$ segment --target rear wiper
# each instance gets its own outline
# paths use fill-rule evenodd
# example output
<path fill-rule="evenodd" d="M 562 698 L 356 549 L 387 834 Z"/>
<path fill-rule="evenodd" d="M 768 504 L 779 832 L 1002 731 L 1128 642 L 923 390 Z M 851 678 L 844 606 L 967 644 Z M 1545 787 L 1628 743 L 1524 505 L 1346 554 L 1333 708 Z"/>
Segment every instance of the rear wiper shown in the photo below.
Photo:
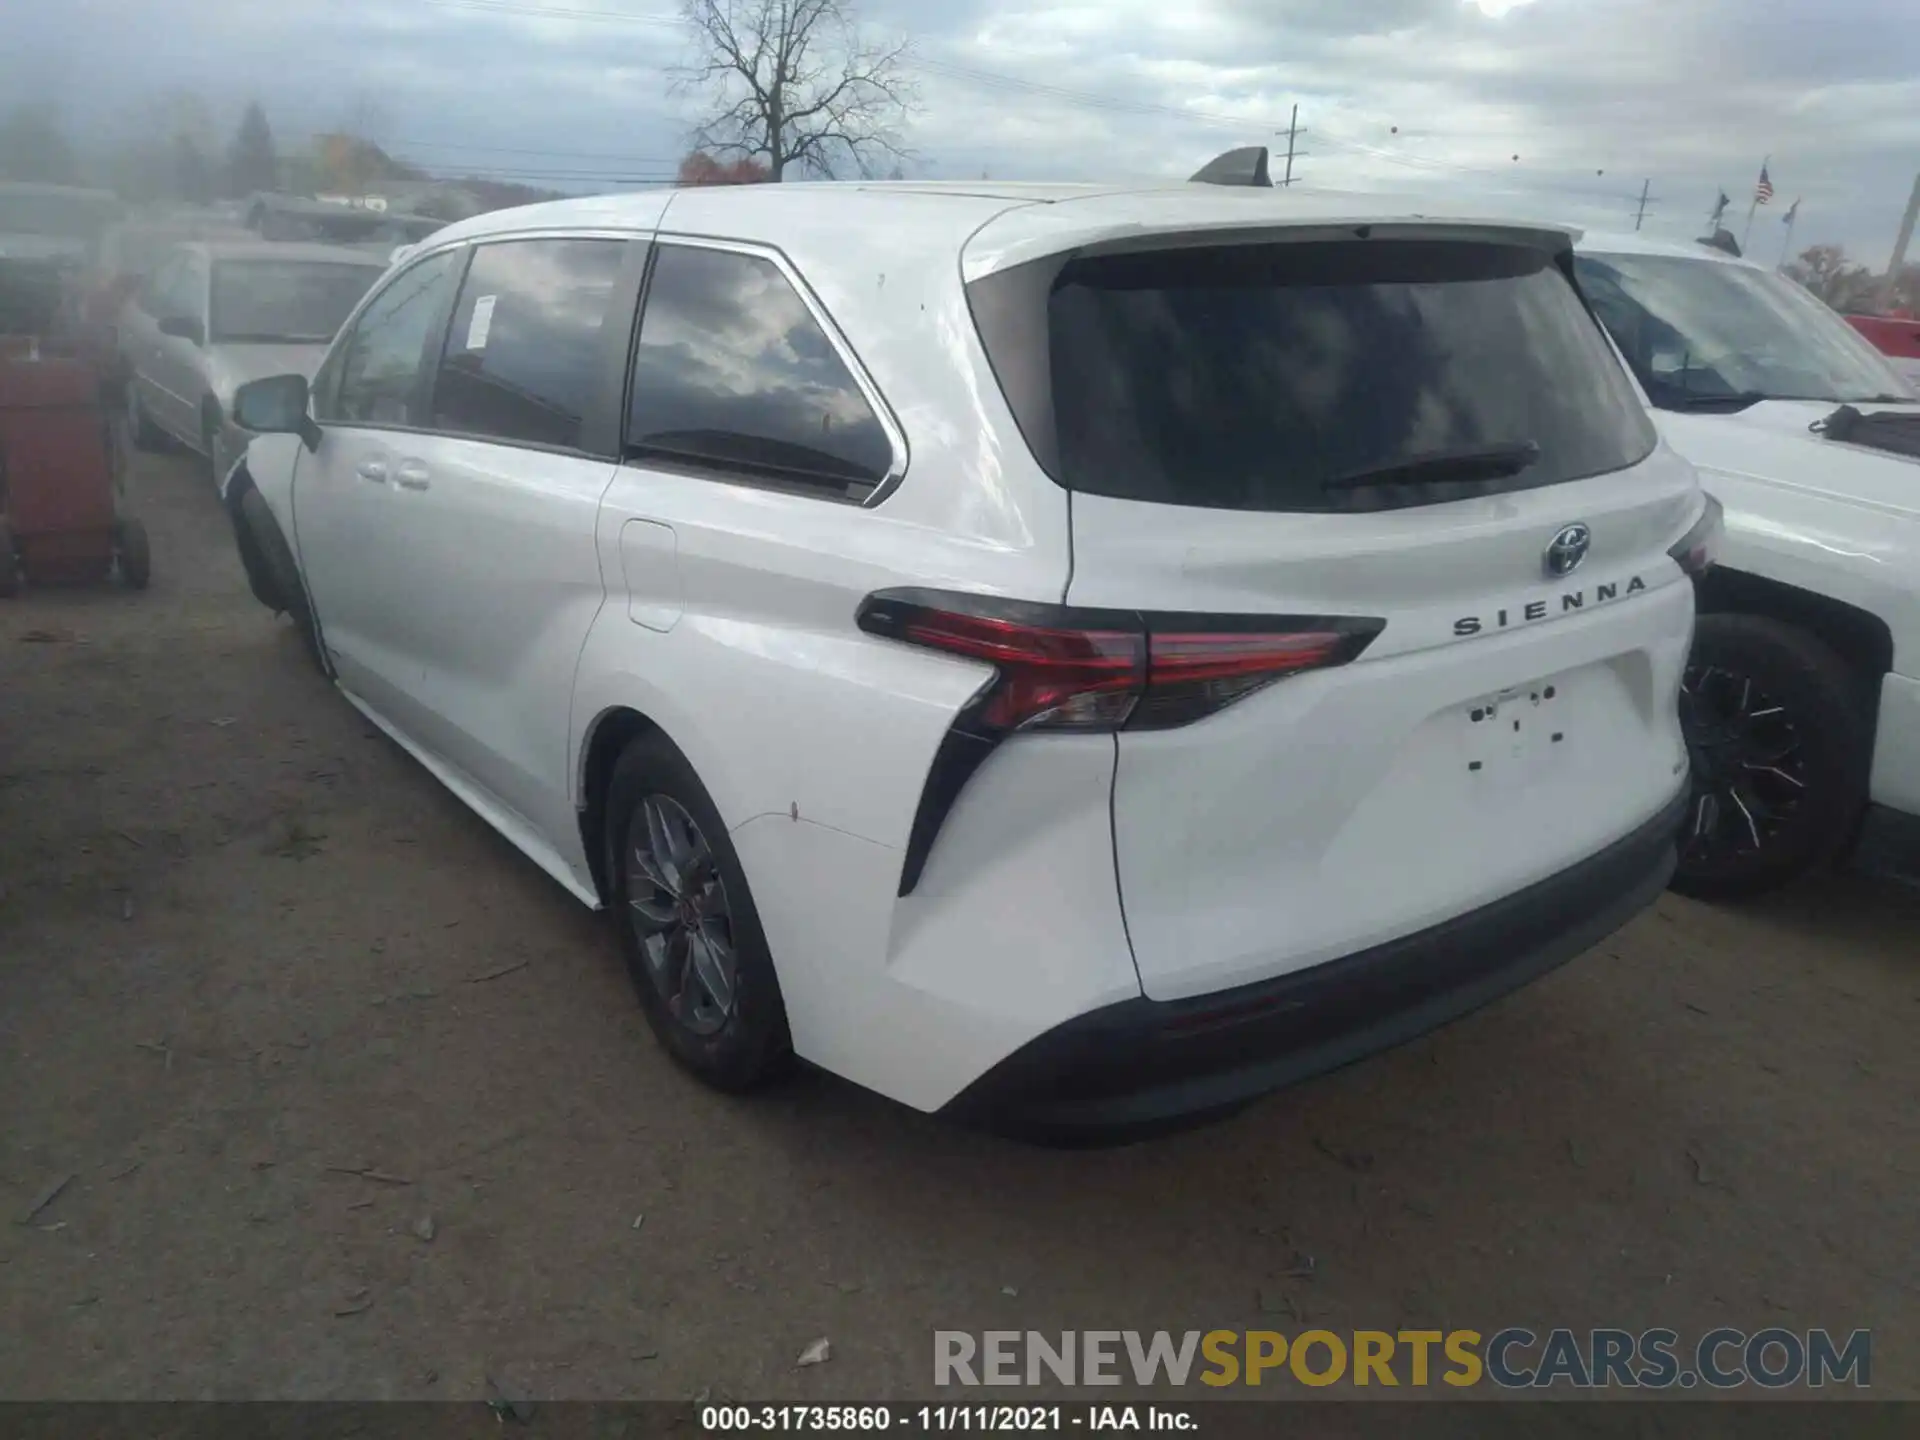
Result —
<path fill-rule="evenodd" d="M 1397 462 L 1337 476 L 1323 482 L 1322 491 L 1337 492 L 1376 486 L 1404 486 L 1501 478 L 1516 475 L 1536 463 L 1540 456 L 1540 445 L 1530 440 L 1485 447 L 1431 452 L 1410 456 Z"/>

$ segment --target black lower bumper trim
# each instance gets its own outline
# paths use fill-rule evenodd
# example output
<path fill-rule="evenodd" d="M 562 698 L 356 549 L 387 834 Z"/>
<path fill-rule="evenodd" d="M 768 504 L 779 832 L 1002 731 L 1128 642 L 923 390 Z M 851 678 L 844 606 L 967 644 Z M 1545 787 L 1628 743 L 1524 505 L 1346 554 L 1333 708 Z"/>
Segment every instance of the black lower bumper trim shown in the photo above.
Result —
<path fill-rule="evenodd" d="M 1004 1133 L 1051 1143 L 1104 1143 L 1177 1127 L 1236 1109 L 1253 1098 L 1406 1041 L 1489 1003 L 1586 951 L 1652 903 L 1667 885 L 1675 864 L 1674 842 L 1686 810 L 1685 789 L 1659 815 L 1628 837 L 1566 871 L 1466 915 L 1353 955 L 1256 984 L 1172 1002 L 1133 999 L 1080 1016 L 1030 1042 L 968 1087 L 942 1113 Z"/>

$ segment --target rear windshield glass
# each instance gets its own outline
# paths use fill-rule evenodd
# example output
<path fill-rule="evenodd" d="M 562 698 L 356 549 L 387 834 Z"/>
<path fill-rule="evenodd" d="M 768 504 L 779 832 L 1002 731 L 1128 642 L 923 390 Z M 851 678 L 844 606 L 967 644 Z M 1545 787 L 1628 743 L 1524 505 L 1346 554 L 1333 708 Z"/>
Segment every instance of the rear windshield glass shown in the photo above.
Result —
<path fill-rule="evenodd" d="M 1395 508 L 1546 485 L 1620 469 L 1645 458 L 1656 441 L 1650 423 L 1596 323 L 1550 256 L 1530 246 L 1383 239 L 1199 248 L 1073 260 L 1060 271 L 1047 302 L 1057 477 L 1073 490 L 1161 503 L 1259 511 L 1344 511 Z"/>
<path fill-rule="evenodd" d="M 335 263 L 275 260 L 221 262 L 214 267 L 211 302 L 213 337 L 218 342 L 328 342 L 383 271 L 380 267 Z"/>

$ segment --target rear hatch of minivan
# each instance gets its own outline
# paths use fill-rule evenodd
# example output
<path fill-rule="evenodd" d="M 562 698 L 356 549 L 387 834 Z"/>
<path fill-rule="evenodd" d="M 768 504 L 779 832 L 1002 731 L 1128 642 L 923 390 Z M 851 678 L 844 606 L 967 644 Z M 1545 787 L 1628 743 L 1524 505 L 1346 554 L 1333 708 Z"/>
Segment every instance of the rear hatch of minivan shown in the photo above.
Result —
<path fill-rule="evenodd" d="M 1157 1000 L 1204 994 L 1341 957 L 1453 919 L 1581 862 L 1660 815 L 1686 780 L 1675 702 L 1694 616 L 1691 586 L 1673 552 L 1703 512 L 1692 470 L 1663 446 L 1570 276 L 1567 236 L 1519 227 L 1414 225 L 1152 237 L 1046 256 L 972 279 L 968 292 L 982 340 L 1034 457 L 1071 495 L 1070 609 L 1142 615 L 1152 657 L 1146 694 L 1118 732 L 1113 816 L 1120 899 L 1145 994 Z M 1157 700 L 1162 659 L 1200 663 Z"/>

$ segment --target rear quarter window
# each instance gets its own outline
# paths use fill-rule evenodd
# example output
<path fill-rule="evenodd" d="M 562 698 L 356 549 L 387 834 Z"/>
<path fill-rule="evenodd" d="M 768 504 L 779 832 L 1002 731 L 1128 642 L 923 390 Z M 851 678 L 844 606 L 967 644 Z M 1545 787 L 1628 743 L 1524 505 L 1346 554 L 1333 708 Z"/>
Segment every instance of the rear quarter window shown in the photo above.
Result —
<path fill-rule="evenodd" d="M 657 250 L 635 353 L 625 454 L 632 460 L 679 465 L 725 478 L 762 482 L 846 500 L 863 500 L 887 477 L 894 462 L 893 442 L 841 353 L 778 265 L 762 255 L 663 242 Z"/>
<path fill-rule="evenodd" d="M 1530 245 L 1385 239 L 1202 247 L 1068 260 L 1046 290 L 1044 339 L 1031 324 L 1024 333 L 1046 347 L 1047 404 L 1010 394 L 1037 456 L 1071 490 L 1158 503 L 1256 511 L 1332 512 L 1397 508 L 1559 483 L 1624 468 L 1647 456 L 1656 434 L 1598 327 L 1554 257 Z M 1436 457 L 1519 446 L 1533 457 L 1516 474 L 1354 486 L 1353 479 Z M 1013 336 L 1021 327 L 989 323 L 981 331 L 1004 384 L 1008 368 L 993 352 L 996 331 Z"/>

